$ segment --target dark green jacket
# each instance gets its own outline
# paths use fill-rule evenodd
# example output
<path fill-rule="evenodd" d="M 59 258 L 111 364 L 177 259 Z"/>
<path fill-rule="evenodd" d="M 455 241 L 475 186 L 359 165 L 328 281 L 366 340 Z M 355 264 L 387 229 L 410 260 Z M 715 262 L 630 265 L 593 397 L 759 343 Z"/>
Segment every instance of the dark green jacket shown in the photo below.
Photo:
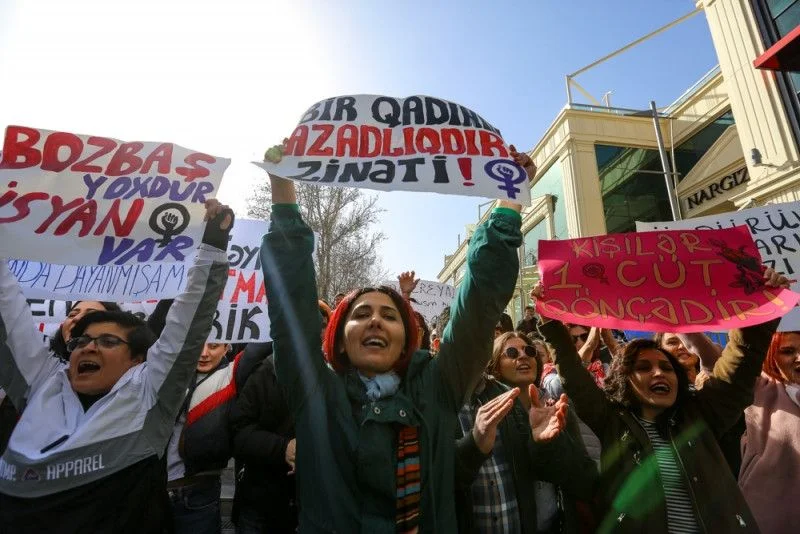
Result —
<path fill-rule="evenodd" d="M 666 425 L 666 431 L 673 446 L 695 509 L 701 533 L 756 533 L 760 531 L 718 446 L 718 439 L 736 422 L 745 407 L 752 403 L 754 382 L 759 373 L 777 321 L 730 332 L 728 343 L 704 387 L 686 400 L 672 415 Z M 582 365 L 566 328 L 559 321 L 550 321 L 540 326 L 540 331 L 554 348 L 553 356 L 567 394 L 572 400 L 580 417 L 597 435 L 602 445 L 600 498 L 604 501 L 599 532 L 667 534 L 667 519 L 663 488 L 649 438 L 630 410 L 610 400 L 597 386 Z"/>
<path fill-rule="evenodd" d="M 507 209 L 498 209 L 473 233 L 467 255 L 467 269 L 452 305 L 450 326 L 443 333 L 439 357 L 432 359 L 427 351 L 416 352 L 396 395 L 368 403 L 362 382 L 351 374 L 337 375 L 320 358 L 320 320 L 312 259 L 313 235 L 294 205 L 274 205 L 270 230 L 264 237 L 261 251 L 278 380 L 284 389 L 296 423 L 297 445 L 297 482 L 301 533 L 320 532 L 394 534 L 396 507 L 396 435 L 399 425 L 419 426 L 422 485 L 420 533 L 455 533 L 457 528 L 454 501 L 454 437 L 458 411 L 481 375 L 490 354 L 494 326 L 513 292 L 518 269 L 517 248 L 521 242 L 519 214 Z"/>
<path fill-rule="evenodd" d="M 537 514 L 535 492 L 536 480 L 550 482 L 558 487 L 562 525 L 561 533 L 577 533 L 579 528 L 575 502 L 576 498 L 587 501 L 593 498 L 598 480 L 597 465 L 587 454 L 580 437 L 576 421 L 574 425 L 577 436 L 573 437 L 568 428 L 556 439 L 547 443 L 533 442 L 528 414 L 518 399 L 512 410 L 498 426 L 514 483 L 523 534 L 535 534 L 537 530 Z M 485 455 L 479 450 L 471 432 L 462 433 L 459 425 L 456 458 L 456 493 L 459 528 L 459 534 L 469 534 L 477 532 L 473 519 L 473 504 L 471 486 L 477 476 L 479 469 L 491 454 Z M 485 381 L 485 387 L 472 396 L 480 406 L 508 390 L 507 386 L 491 378 Z"/>

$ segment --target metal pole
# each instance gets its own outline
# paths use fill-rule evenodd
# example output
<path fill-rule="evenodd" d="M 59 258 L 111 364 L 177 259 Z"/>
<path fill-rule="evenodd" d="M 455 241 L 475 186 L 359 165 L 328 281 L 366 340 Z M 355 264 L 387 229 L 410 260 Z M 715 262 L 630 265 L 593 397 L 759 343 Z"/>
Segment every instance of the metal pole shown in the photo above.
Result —
<path fill-rule="evenodd" d="M 524 284 L 524 273 L 525 251 L 524 239 L 521 245 L 518 250 L 520 258 L 519 265 L 519 284 L 520 306 L 520 318 L 524 318 L 524 311 L 526 303 L 524 293 L 525 293 Z"/>
<path fill-rule="evenodd" d="M 565 78 L 568 101 L 568 103 L 567 101 L 568 107 L 572 105 L 572 95 L 570 83 L 571 82 L 571 78 L 568 74 Z"/>
<path fill-rule="evenodd" d="M 568 75 L 568 79 L 574 77 L 596 66 L 649 39 L 671 28 L 696 15 L 702 12 L 703 8 L 697 8 L 689 13 L 657 29 L 619 49 L 606 55 L 592 63 Z"/>
<path fill-rule="evenodd" d="M 652 113 L 657 143 L 661 162 L 672 213 L 673 220 L 677 221 L 681 220 L 681 215 L 675 190 L 671 176 L 671 173 L 659 123 L 659 116 L 655 101 L 650 101 L 650 108 Z"/>

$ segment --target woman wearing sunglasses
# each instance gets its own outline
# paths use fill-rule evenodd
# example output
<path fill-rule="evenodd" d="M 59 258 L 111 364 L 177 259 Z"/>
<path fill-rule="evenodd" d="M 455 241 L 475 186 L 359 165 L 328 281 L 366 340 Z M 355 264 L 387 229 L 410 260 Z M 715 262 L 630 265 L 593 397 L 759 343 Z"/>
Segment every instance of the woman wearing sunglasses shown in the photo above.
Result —
<path fill-rule="evenodd" d="M 97 311 L 86 314 L 73 326 L 67 348 L 72 351 L 68 363 L 52 357 L 38 332 L 20 287 L 4 260 L 0 262 L 0 383 L 17 406 L 26 406 L 0 461 L 0 532 L 71 532 L 160 533 L 170 522 L 163 459 L 168 440 L 210 329 L 217 302 L 229 274 L 225 251 L 234 215 L 216 200 L 206 201 L 206 230 L 193 267 L 189 270 L 185 292 L 176 298 L 158 341 L 143 320 L 127 312 Z"/>
<path fill-rule="evenodd" d="M 542 370 L 542 363 L 537 349 L 525 334 L 508 331 L 495 339 L 491 358 L 487 368 L 488 376 L 477 389 L 470 402 L 458 415 L 463 437 L 457 440 L 457 509 L 459 513 L 459 532 L 493 532 L 492 525 L 502 524 L 509 526 L 511 531 L 534 534 L 579 532 L 579 523 L 575 505 L 576 498 L 591 499 L 598 476 L 597 468 L 586 452 L 578 435 L 576 421 L 567 422 L 567 400 L 564 395 L 551 404 L 537 386 Z"/>

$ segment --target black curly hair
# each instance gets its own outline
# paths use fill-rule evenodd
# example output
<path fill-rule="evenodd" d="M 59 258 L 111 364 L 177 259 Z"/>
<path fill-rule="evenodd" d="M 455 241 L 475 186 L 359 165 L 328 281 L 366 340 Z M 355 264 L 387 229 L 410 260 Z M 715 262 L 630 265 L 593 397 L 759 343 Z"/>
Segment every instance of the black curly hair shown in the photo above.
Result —
<path fill-rule="evenodd" d="M 663 412 L 658 418 L 659 428 L 666 428 L 665 424 L 673 417 L 680 414 L 680 409 L 684 401 L 691 395 L 688 377 L 686 371 L 672 354 L 661 348 L 656 341 L 648 339 L 634 339 L 627 344 L 619 355 L 613 358 L 609 371 L 605 379 L 604 391 L 608 399 L 639 415 L 641 414 L 641 404 L 630 384 L 629 378 L 633 373 L 635 364 L 641 352 L 648 349 L 656 350 L 662 353 L 668 360 L 675 371 L 678 383 L 677 397 L 673 406 Z"/>

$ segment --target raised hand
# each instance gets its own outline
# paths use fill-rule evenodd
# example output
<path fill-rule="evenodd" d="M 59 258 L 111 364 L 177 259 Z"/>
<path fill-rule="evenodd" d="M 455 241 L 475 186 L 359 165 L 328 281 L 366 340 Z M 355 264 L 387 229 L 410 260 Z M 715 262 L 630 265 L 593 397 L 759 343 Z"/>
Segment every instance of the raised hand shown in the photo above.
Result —
<path fill-rule="evenodd" d="M 789 289 L 790 287 L 790 280 L 786 276 L 782 275 L 773 269 L 768 267 L 764 271 L 763 275 L 766 286 Z"/>
<path fill-rule="evenodd" d="M 206 212 L 204 216 L 204 221 L 206 221 L 206 226 L 202 240 L 202 242 L 223 250 L 227 250 L 229 232 L 233 226 L 234 220 L 234 213 L 227 205 L 221 204 L 217 199 L 208 199 L 205 203 Z"/>
<path fill-rule="evenodd" d="M 293 182 L 272 173 L 268 173 L 270 178 L 272 202 L 274 204 L 297 204 L 295 186 Z M 267 150 L 264 156 L 264 160 L 273 163 L 279 163 L 286 151 L 288 143 L 288 138 L 284 138 L 282 145 L 276 145 Z"/>
<path fill-rule="evenodd" d="M 271 147 L 266 151 L 264 156 L 264 160 L 271 163 L 276 163 L 280 162 L 282 158 L 285 153 L 285 150 L 288 144 L 288 138 L 284 138 L 283 142 L 279 145 L 275 145 Z"/>
<path fill-rule="evenodd" d="M 565 428 L 568 406 L 568 399 L 564 394 L 551 406 L 547 406 L 542 403 L 539 397 L 539 392 L 535 385 L 531 384 L 528 391 L 531 401 L 531 407 L 529 411 L 529 419 L 533 440 L 537 442 L 548 442 L 556 439 Z"/>
<path fill-rule="evenodd" d="M 514 388 L 504 393 L 499 395 L 481 406 L 476 413 L 475 423 L 472 430 L 472 434 L 478 448 L 482 453 L 488 455 L 493 449 L 496 439 L 498 425 L 509 412 L 513 408 L 514 400 L 520 393 L 519 388 Z"/>
<path fill-rule="evenodd" d="M 418 285 L 419 279 L 415 279 L 415 271 L 408 271 L 401 273 L 398 277 L 399 285 L 401 293 L 405 299 L 409 299 L 412 293 Z"/>
<path fill-rule="evenodd" d="M 535 177 L 537 171 L 537 167 L 527 153 L 521 153 L 517 151 L 514 145 L 510 145 L 510 155 L 515 162 L 524 168 L 529 180 L 532 181 Z"/>
<path fill-rule="evenodd" d="M 294 474 L 296 466 L 296 439 L 293 439 L 288 442 L 285 453 L 285 461 L 291 468 L 288 474 Z"/>

